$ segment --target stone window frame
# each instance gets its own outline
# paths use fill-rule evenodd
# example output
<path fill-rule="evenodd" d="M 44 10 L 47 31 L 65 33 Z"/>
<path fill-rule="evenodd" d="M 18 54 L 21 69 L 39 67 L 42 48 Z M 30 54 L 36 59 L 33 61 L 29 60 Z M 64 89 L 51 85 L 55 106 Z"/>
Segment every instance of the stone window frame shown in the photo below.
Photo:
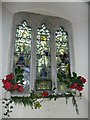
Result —
<path fill-rule="evenodd" d="M 29 26 L 30 26 L 32 30 L 31 47 L 31 60 L 30 65 L 32 69 L 30 72 L 30 91 L 27 92 L 27 95 L 29 95 L 31 90 L 34 90 L 35 83 L 36 77 L 36 65 L 35 67 L 36 59 L 36 46 L 37 34 L 37 30 L 44 22 L 46 26 L 51 32 L 51 77 L 52 83 L 55 83 L 55 87 L 58 88 L 57 85 L 57 79 L 56 66 L 56 62 L 55 57 L 56 59 L 56 54 L 55 50 L 56 52 L 55 41 L 55 34 L 56 30 L 58 30 L 62 25 L 65 31 L 67 31 L 69 40 L 69 49 L 70 65 L 70 69 L 71 73 L 75 70 L 74 63 L 75 58 L 74 60 L 74 54 L 73 37 L 73 32 L 72 23 L 69 21 L 63 18 L 54 16 L 51 16 L 39 14 L 28 12 L 23 11 L 21 12 L 17 12 L 13 14 L 12 22 L 11 33 L 9 47 L 9 52 L 8 57 L 9 55 L 8 71 L 9 73 L 12 72 L 13 66 L 13 58 L 15 39 L 17 25 L 18 25 L 24 20 L 26 21 Z M 57 90 L 59 89 L 56 89 L 56 92 L 61 92 Z"/>

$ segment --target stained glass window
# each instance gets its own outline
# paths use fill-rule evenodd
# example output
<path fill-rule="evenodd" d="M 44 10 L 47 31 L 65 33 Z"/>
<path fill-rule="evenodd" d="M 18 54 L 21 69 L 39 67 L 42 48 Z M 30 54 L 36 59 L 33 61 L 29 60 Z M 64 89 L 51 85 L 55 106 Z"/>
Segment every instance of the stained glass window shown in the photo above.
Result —
<path fill-rule="evenodd" d="M 24 21 L 19 25 L 17 26 L 16 31 L 15 41 L 14 54 L 14 60 L 13 69 L 14 71 L 17 67 L 18 72 L 21 68 L 22 69 L 22 73 L 23 79 L 24 83 L 23 81 L 24 87 L 24 92 L 28 90 L 29 92 L 30 84 L 30 63 L 31 53 L 30 55 L 31 51 L 31 29 L 28 25 L 26 21 Z"/>
<path fill-rule="evenodd" d="M 51 44 L 50 35 L 50 31 L 46 28 L 45 24 L 42 24 L 41 28 L 38 28 L 37 31 L 37 44 L 36 59 L 36 78 L 37 78 L 36 82 L 37 82 L 36 86 L 38 86 L 35 88 L 40 89 L 51 89 L 51 79 L 50 81 L 51 77 Z"/>
<path fill-rule="evenodd" d="M 64 27 L 63 29 L 62 25 L 58 31 L 57 29 L 55 34 L 56 36 L 56 43 L 55 41 L 56 45 L 56 56 L 57 70 L 57 75 L 60 74 L 63 79 L 63 80 L 67 78 L 65 77 L 69 74 L 67 73 L 70 73 L 70 66 L 69 51 L 69 47 L 68 34 L 65 30 L 64 32 Z"/>

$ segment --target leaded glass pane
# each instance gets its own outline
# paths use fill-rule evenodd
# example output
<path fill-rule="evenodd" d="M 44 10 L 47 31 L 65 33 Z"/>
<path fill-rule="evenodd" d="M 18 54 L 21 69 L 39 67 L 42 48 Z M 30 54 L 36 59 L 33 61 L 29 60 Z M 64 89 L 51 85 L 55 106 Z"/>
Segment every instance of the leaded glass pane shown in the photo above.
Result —
<path fill-rule="evenodd" d="M 51 89 L 51 79 L 50 81 L 51 77 L 51 46 L 50 35 L 50 31 L 46 28 L 45 24 L 42 24 L 41 28 L 38 28 L 37 31 L 37 44 L 36 59 L 36 80 L 37 78 L 36 83 L 37 88 L 36 86 L 36 88 L 41 90 L 42 89 Z"/>
<path fill-rule="evenodd" d="M 14 62 L 13 67 L 14 73 L 16 68 L 19 69 L 21 69 L 23 71 L 22 74 L 24 78 L 23 79 L 24 83 L 23 81 L 24 87 L 24 92 L 28 93 L 26 92 L 29 91 L 30 85 L 30 63 L 31 53 L 30 55 L 31 51 L 31 29 L 28 25 L 26 21 L 24 21 L 19 25 L 17 26 L 16 31 L 15 41 L 14 54 Z"/>
<path fill-rule="evenodd" d="M 68 74 L 69 72 L 70 74 L 70 66 L 69 51 L 69 46 L 68 35 L 66 31 L 63 30 L 65 29 L 61 26 L 59 30 L 57 30 L 55 34 L 56 36 L 56 42 L 55 40 L 56 44 L 56 56 L 57 70 L 57 75 L 60 75 L 62 77 L 61 81 L 66 79 Z"/>

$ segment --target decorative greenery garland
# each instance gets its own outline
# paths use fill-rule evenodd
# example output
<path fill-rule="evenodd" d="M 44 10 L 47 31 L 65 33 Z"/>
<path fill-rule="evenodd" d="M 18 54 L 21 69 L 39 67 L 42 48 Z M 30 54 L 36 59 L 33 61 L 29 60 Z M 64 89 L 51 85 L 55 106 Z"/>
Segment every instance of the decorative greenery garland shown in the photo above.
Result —
<path fill-rule="evenodd" d="M 4 103 L 5 105 L 3 106 L 8 110 L 3 114 L 6 116 L 10 117 L 10 112 L 11 114 L 13 108 L 12 104 L 10 107 L 10 103 L 11 104 L 14 102 L 16 104 L 20 104 L 26 106 L 30 106 L 33 110 L 33 108 L 38 109 L 42 108 L 41 107 L 41 102 L 45 100 L 44 99 L 52 100 L 52 99 L 56 101 L 58 98 L 65 98 L 66 99 L 66 105 L 68 101 L 67 100 L 70 98 L 72 98 L 72 103 L 76 110 L 76 113 L 79 114 L 78 106 L 75 98 L 75 94 L 73 94 L 70 92 L 66 93 L 60 94 L 51 94 L 47 96 L 49 97 L 46 98 L 39 95 L 41 94 L 31 93 L 32 94 L 28 97 L 22 96 L 23 97 L 14 96 L 10 97 L 12 98 L 7 100 L 8 99 L 4 99 L 3 105 Z M 5 100 L 7 103 L 5 104 Z M 82 97 L 80 96 L 79 96 L 80 98 Z M 38 100 L 41 99 L 41 101 Z"/>
<path fill-rule="evenodd" d="M 11 97 L 11 100 L 14 101 L 15 104 L 21 104 L 22 105 L 23 104 L 25 106 L 31 106 L 32 110 L 34 107 L 36 109 L 41 108 L 41 106 L 40 102 L 38 102 L 37 98 L 36 100 L 31 98 L 32 97 L 26 97 L 22 96 L 24 97 Z M 67 99 L 71 97 L 72 97 L 72 102 L 76 109 L 77 114 L 79 114 L 78 108 L 75 97 L 73 96 L 68 96 L 54 95 L 50 95 L 48 98 L 48 100 L 52 100 L 52 99 L 56 101 L 58 98 L 66 98 L 66 102 L 67 104 Z M 38 97 L 38 99 L 39 99 L 39 98 Z M 40 97 L 40 99 L 41 99 L 41 98 Z M 46 99 L 46 98 L 45 97 L 45 99 Z"/>
<path fill-rule="evenodd" d="M 57 76 L 60 83 L 60 85 L 64 85 L 65 89 L 64 92 L 59 93 L 59 94 L 54 91 L 56 90 L 55 86 L 53 86 L 53 90 L 50 91 L 44 90 L 40 92 L 36 92 L 32 91 L 28 97 L 22 96 L 21 97 L 17 96 L 11 96 L 11 98 L 9 99 L 5 98 L 3 102 L 2 101 L 3 106 L 6 110 L 7 111 L 3 114 L 6 116 L 10 117 L 10 113 L 11 113 L 13 108 L 12 103 L 14 102 L 16 104 L 23 104 L 25 106 L 31 106 L 32 110 L 33 108 L 38 109 L 42 108 L 41 107 L 41 103 L 44 99 L 52 100 L 53 98 L 55 101 L 59 98 L 63 98 L 63 96 L 66 100 L 66 105 L 67 103 L 68 98 L 72 98 L 72 103 L 76 110 L 77 114 L 79 114 L 78 106 L 75 98 L 76 96 L 82 98 L 81 97 L 82 95 L 83 94 L 79 91 L 82 91 L 84 86 L 84 84 L 86 81 L 86 79 L 85 78 L 81 76 L 77 76 L 77 74 L 73 72 L 71 76 L 71 74 L 67 74 L 69 75 L 63 78 L 59 73 Z M 11 73 L 7 75 L 6 74 L 6 79 L 4 79 L 2 80 L 5 90 L 11 92 L 16 91 L 20 93 L 23 92 L 24 88 L 23 90 L 23 76 L 22 74 L 23 70 L 19 67 L 15 69 L 15 75 L 12 74 L 14 73 Z M 79 95 L 77 96 L 77 90 L 79 93 Z M 41 98 L 41 101 L 40 100 Z"/>

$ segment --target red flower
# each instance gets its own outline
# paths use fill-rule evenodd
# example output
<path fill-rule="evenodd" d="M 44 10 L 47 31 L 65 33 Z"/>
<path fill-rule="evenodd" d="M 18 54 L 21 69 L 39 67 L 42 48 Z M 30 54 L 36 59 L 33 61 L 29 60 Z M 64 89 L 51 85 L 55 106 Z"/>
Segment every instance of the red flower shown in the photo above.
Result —
<path fill-rule="evenodd" d="M 82 86 L 78 86 L 77 89 L 77 90 L 82 91 L 83 89 L 83 87 Z"/>
<path fill-rule="evenodd" d="M 4 78 L 2 81 L 4 85 L 6 82 L 8 82 L 8 80 L 4 80 Z"/>
<path fill-rule="evenodd" d="M 49 95 L 48 92 L 44 92 L 40 94 L 44 97 L 47 97 Z"/>
<path fill-rule="evenodd" d="M 69 85 L 69 88 L 73 89 L 77 88 L 78 84 L 77 83 L 73 83 L 70 87 Z"/>
<path fill-rule="evenodd" d="M 18 84 L 16 83 L 13 88 L 13 90 L 15 90 L 19 88 Z"/>
<path fill-rule="evenodd" d="M 86 79 L 82 77 L 80 77 L 80 81 L 81 79 L 82 83 L 85 83 L 86 81 Z"/>
<path fill-rule="evenodd" d="M 7 81 L 7 82 L 4 83 L 4 87 L 6 90 L 10 90 L 12 86 L 12 84 L 11 83 Z"/>
<path fill-rule="evenodd" d="M 23 92 L 23 87 L 21 86 L 18 87 L 18 91 L 19 93 Z"/>
<path fill-rule="evenodd" d="M 9 73 L 11 74 L 6 75 L 6 79 L 11 80 L 13 79 L 13 73 Z"/>

